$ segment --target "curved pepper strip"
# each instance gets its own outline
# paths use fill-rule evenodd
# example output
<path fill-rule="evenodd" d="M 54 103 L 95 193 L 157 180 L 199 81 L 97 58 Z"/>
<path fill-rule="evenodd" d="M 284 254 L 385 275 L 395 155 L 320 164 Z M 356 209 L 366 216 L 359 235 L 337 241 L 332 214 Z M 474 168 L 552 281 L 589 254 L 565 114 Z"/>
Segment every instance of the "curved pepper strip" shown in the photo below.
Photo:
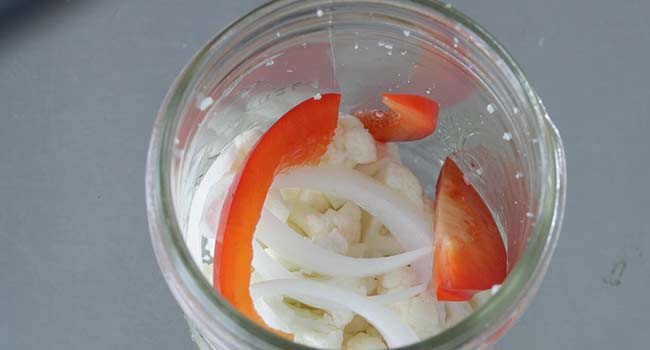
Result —
<path fill-rule="evenodd" d="M 215 245 L 213 282 L 214 288 L 240 312 L 263 327 L 268 328 L 256 311 L 249 293 L 252 256 L 252 239 L 269 189 L 276 174 L 290 167 L 317 164 L 331 142 L 337 125 L 339 104 L 341 98 L 339 94 L 323 94 L 320 99 L 311 98 L 301 103 L 282 116 L 261 138 L 253 149 L 231 185 L 228 196 L 223 206 Z"/>
<path fill-rule="evenodd" d="M 432 134 L 436 130 L 439 108 L 438 103 L 427 98 L 416 95 L 404 94 L 382 94 L 382 101 L 390 110 L 384 111 L 374 109 L 355 112 L 354 115 L 361 120 L 364 126 L 372 135 L 376 140 L 384 142 L 415 141 L 426 137 Z"/>

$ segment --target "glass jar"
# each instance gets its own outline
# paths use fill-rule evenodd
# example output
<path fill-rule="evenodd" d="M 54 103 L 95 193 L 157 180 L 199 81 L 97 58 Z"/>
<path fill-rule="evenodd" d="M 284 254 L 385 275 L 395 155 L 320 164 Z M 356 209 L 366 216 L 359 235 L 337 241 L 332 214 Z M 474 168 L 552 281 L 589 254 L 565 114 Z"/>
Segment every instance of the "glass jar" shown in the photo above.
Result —
<path fill-rule="evenodd" d="M 446 156 L 451 154 L 494 213 L 507 245 L 509 275 L 497 293 L 469 317 L 436 336 L 403 349 L 478 349 L 493 343 L 525 309 L 541 283 L 558 238 L 564 210 L 566 178 L 564 153 L 560 137 L 539 98 L 514 60 L 492 36 L 467 17 L 444 3 L 425 1 L 341 0 L 313 1 L 283 0 L 264 5 L 232 24 L 200 50 L 180 74 L 163 103 L 155 124 L 148 156 L 146 180 L 149 226 L 158 262 L 169 287 L 186 315 L 196 344 L 202 349 L 309 349 L 279 337 L 249 321 L 215 293 L 201 271 L 201 261 L 208 259 L 204 242 L 186 242 L 185 234 L 192 197 L 200 180 L 215 157 L 235 136 L 252 127 L 267 128 L 296 103 L 317 93 L 335 91 L 343 93 L 342 112 L 367 107 L 380 108 L 379 95 L 383 92 L 413 93 L 432 98 L 442 105 L 437 132 L 433 136 L 418 142 L 399 144 L 403 161 L 418 176 L 428 195 L 434 196 L 437 174 Z"/>

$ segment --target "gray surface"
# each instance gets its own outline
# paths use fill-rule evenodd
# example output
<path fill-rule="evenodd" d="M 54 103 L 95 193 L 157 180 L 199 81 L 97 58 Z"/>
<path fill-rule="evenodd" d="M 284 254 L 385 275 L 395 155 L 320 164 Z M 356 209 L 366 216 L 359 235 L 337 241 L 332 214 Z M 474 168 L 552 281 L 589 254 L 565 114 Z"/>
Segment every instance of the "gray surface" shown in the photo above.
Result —
<path fill-rule="evenodd" d="M 255 6 L 258 1 L 228 1 L 126 0 L 83 2 L 75 0 L 48 6 L 13 19 L 0 17 L 0 282 L 0 349 L 190 349 L 189 335 L 179 310 L 167 289 L 155 263 L 147 232 L 143 185 L 145 154 L 154 114 L 179 69 L 202 44 L 225 25 Z M 452 2 L 492 31 L 522 64 L 563 134 L 569 161 L 569 193 L 564 230 L 547 278 L 531 307 L 497 346 L 501 349 L 642 349 L 649 345 L 650 230 L 647 222 L 650 211 L 650 141 L 650 71 L 646 63 L 650 62 L 650 3 L 639 0 L 614 8 L 611 1 L 462 0 Z"/>

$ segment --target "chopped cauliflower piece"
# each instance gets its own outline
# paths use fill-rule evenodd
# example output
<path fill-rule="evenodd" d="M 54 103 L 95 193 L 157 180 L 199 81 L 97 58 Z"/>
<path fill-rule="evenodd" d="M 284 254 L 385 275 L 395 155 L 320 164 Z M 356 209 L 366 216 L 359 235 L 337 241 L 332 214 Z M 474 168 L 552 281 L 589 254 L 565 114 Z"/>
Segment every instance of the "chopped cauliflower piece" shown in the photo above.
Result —
<path fill-rule="evenodd" d="M 337 229 L 333 229 L 324 233 L 312 236 L 312 241 L 317 245 L 328 250 L 344 255 L 348 252 L 348 242 L 344 236 Z"/>
<path fill-rule="evenodd" d="M 349 116 L 341 116 L 339 119 L 339 124 L 335 132 L 332 142 L 328 147 L 327 151 L 322 160 L 327 163 L 337 165 L 341 165 L 350 168 L 358 164 L 364 164 L 374 162 L 377 158 L 377 152 L 374 139 L 357 118 Z"/>
<path fill-rule="evenodd" d="M 304 190 L 298 195 L 298 200 L 309 205 L 313 208 L 322 213 L 323 212 L 330 208 L 330 203 L 326 197 L 321 192 L 310 190 Z"/>
<path fill-rule="evenodd" d="M 440 322 L 444 315 L 440 315 L 442 309 L 434 294 L 430 291 L 426 291 L 418 295 L 407 300 L 403 300 L 392 304 L 390 307 L 400 318 L 404 322 L 408 323 L 416 333 L 420 339 L 425 339 L 438 333 L 444 329 L 444 325 Z"/>
<path fill-rule="evenodd" d="M 263 303 L 256 302 L 256 308 L 264 320 L 275 328 L 285 332 L 294 334 L 294 341 L 313 347 L 331 349 L 341 348 L 343 340 L 343 328 L 352 320 L 353 312 L 342 310 L 323 310 L 310 307 L 294 300 L 278 297 L 264 298 Z"/>
<path fill-rule="evenodd" d="M 297 226 L 304 234 L 311 237 L 314 230 L 312 227 L 316 222 L 310 222 L 319 218 L 322 215 L 314 209 L 309 206 L 305 205 L 301 205 L 297 204 L 299 205 L 294 205 L 292 210 L 288 217 L 287 222 L 289 225 L 293 227 L 293 225 Z M 314 219 L 310 218 L 314 217 Z"/>
<path fill-rule="evenodd" d="M 326 193 L 324 193 L 324 195 L 327 199 L 329 202 L 331 207 L 337 210 L 345 204 L 346 200 Z"/>
<path fill-rule="evenodd" d="M 280 191 L 282 198 L 286 201 L 293 201 L 298 199 L 300 195 L 301 191 L 301 189 L 295 188 L 281 188 Z"/>
<path fill-rule="evenodd" d="M 339 228 L 346 238 L 351 243 L 356 243 L 360 241 L 361 235 L 361 210 L 359 206 L 351 202 L 346 202 L 336 213 L 332 218 L 335 226 Z"/>
<path fill-rule="evenodd" d="M 385 165 L 374 177 L 389 187 L 399 192 L 407 197 L 418 209 L 422 210 L 424 206 L 423 199 L 423 191 L 418 179 L 410 170 L 403 165 L 393 161 L 389 161 Z"/>
<path fill-rule="evenodd" d="M 380 294 L 385 294 L 390 292 L 394 292 L 414 286 L 417 282 L 417 277 L 413 269 L 409 266 L 394 270 L 381 276 L 380 281 L 380 286 L 379 290 Z"/>
<path fill-rule="evenodd" d="M 367 246 L 367 257 L 380 257 L 389 256 L 402 253 L 404 251 L 401 245 L 397 240 L 384 226 L 379 219 L 378 219 L 363 211 L 362 216 L 363 241 Z"/>
<path fill-rule="evenodd" d="M 378 350 L 387 349 L 386 345 L 380 337 L 372 336 L 364 332 L 360 332 L 355 335 L 347 340 L 346 347 L 347 350 Z"/>
<path fill-rule="evenodd" d="M 295 224 L 308 236 L 313 240 L 317 240 L 320 237 L 331 237 L 334 231 L 338 234 L 343 235 L 348 244 L 359 243 L 361 236 L 361 210 L 359 206 L 350 202 L 346 202 L 339 210 L 328 209 L 322 214 L 310 206 L 302 205 L 296 205 L 289 216 L 289 221 Z"/>
<path fill-rule="evenodd" d="M 407 322 L 413 329 L 420 339 L 426 339 L 442 331 L 444 327 L 439 321 L 445 315 L 440 315 L 441 309 L 440 304 L 431 291 L 426 291 L 410 299 L 408 311 Z"/>

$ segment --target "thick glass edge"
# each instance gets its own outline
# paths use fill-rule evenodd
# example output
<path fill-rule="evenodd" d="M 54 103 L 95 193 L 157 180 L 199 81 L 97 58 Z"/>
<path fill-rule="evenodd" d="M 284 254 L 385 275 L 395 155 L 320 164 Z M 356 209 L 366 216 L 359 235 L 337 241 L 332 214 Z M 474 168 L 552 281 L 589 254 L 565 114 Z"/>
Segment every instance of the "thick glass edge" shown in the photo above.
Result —
<path fill-rule="evenodd" d="M 555 188 L 554 196 L 546 201 L 545 212 L 552 211 L 547 225 L 539 224 L 518 266 L 510 274 L 522 277 L 524 272 L 540 277 L 536 280 L 518 278 L 508 282 L 489 303 L 455 326 L 430 339 L 399 349 L 450 349 L 466 346 L 484 332 L 494 333 L 506 320 L 506 313 L 520 303 L 512 303 L 513 299 L 519 300 L 534 295 L 541 282 L 541 277 L 547 268 L 558 237 L 563 216 L 566 185 L 564 152 L 557 130 L 550 121 L 543 105 L 516 62 L 502 45 L 488 32 L 459 11 L 439 1 L 413 0 L 399 2 L 405 4 L 416 4 L 438 12 L 464 25 L 488 44 L 490 48 L 504 60 L 524 89 L 531 105 L 547 124 L 552 140 L 547 140 L 547 147 L 556 171 L 551 188 Z M 182 71 L 170 89 L 156 120 L 148 155 L 146 180 L 149 226 L 156 226 L 150 230 L 157 258 L 161 268 L 171 260 L 179 259 L 181 264 L 174 264 L 180 271 L 163 271 L 166 281 L 177 298 L 192 291 L 180 291 L 169 281 L 197 282 L 197 287 L 206 293 L 206 300 L 234 322 L 240 329 L 278 347 L 291 347 L 295 349 L 311 349 L 283 339 L 250 322 L 213 291 L 192 261 L 181 237 L 180 230 L 173 214 L 173 207 L 168 189 L 164 185 L 167 179 L 163 170 L 172 163 L 160 145 L 173 136 L 174 128 L 168 127 L 175 117 L 175 111 L 194 78 L 194 73 L 204 62 L 208 54 L 216 44 L 242 23 L 254 21 L 264 10 L 278 10 L 295 0 L 278 0 L 258 7 L 220 32 L 199 51 Z M 531 262 L 538 262 L 533 271 L 523 268 Z M 171 253 L 162 245 L 159 241 L 165 242 L 175 248 Z M 179 300 L 184 311 L 194 309 Z M 205 319 L 191 320 L 205 323 Z M 399 4 L 384 1 L 394 6 Z"/>

